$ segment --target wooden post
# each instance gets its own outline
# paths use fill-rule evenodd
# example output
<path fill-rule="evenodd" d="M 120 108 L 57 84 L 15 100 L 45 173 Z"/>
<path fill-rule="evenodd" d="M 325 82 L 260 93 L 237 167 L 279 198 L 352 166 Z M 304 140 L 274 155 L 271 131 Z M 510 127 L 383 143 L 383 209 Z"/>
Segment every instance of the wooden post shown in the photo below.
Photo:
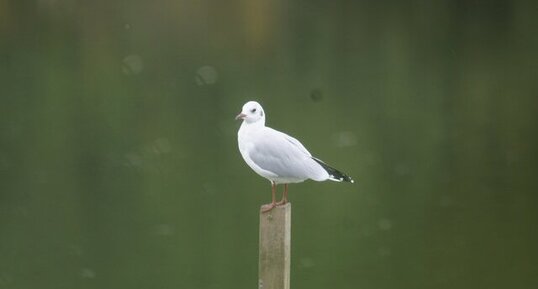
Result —
<path fill-rule="evenodd" d="M 259 272 L 258 289 L 290 289 L 290 268 L 291 222 L 291 202 L 287 204 L 273 208 L 271 211 L 263 213 L 260 211 L 259 253 Z"/>

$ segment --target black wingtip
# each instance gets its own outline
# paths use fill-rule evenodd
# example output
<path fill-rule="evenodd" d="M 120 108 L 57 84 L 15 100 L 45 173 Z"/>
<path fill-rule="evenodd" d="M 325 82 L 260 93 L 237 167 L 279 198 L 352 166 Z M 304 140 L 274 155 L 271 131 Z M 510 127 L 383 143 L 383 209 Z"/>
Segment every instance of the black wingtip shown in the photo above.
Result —
<path fill-rule="evenodd" d="M 336 181 L 343 182 L 341 181 L 347 182 L 354 183 L 354 180 L 349 176 L 330 166 L 326 164 L 322 161 L 316 158 L 312 157 L 313 161 L 314 160 L 324 168 L 328 173 L 331 180 Z"/>

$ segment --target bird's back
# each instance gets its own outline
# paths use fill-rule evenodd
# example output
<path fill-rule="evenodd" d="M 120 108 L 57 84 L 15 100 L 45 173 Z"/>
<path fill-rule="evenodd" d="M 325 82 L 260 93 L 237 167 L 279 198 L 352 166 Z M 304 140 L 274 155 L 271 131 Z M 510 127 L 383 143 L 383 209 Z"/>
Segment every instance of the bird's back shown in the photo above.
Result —
<path fill-rule="evenodd" d="M 260 168 L 273 174 L 269 179 L 278 183 L 288 183 L 301 182 L 307 179 L 311 179 L 319 181 L 328 179 L 328 174 L 312 157 L 306 148 L 296 139 L 283 133 L 268 127 L 250 132 L 248 138 L 249 148 L 247 149 L 248 157 Z"/>

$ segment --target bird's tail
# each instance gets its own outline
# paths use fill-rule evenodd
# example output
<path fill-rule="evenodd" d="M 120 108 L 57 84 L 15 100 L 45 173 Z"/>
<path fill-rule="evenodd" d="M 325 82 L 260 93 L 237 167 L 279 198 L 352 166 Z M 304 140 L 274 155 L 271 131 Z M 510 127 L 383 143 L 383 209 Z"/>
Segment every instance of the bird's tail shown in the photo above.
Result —
<path fill-rule="evenodd" d="M 350 177 L 349 176 L 326 164 L 322 161 L 316 158 L 312 157 L 312 159 L 322 166 L 328 173 L 329 175 L 329 180 L 340 182 L 344 181 L 347 182 L 354 183 L 354 180 Z"/>

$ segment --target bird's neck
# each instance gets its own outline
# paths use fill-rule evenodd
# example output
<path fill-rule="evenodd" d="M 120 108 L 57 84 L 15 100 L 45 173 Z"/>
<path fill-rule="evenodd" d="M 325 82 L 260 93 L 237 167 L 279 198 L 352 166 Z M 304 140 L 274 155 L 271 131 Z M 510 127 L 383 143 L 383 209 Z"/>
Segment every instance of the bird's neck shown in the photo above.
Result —
<path fill-rule="evenodd" d="M 265 127 L 265 119 L 264 119 L 257 120 L 259 121 L 248 123 L 250 122 L 244 121 L 242 123 L 240 129 L 240 131 L 246 132 L 253 129 L 256 129 Z"/>

